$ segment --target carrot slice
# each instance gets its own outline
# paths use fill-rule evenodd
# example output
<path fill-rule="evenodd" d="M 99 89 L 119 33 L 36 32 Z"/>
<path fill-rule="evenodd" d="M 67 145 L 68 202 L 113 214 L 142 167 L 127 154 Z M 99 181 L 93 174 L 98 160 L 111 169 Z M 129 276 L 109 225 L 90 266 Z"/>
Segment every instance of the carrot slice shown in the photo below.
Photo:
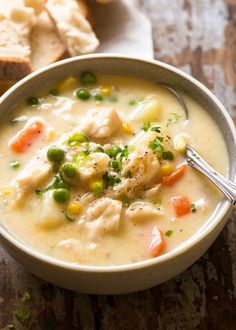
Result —
<path fill-rule="evenodd" d="M 166 244 L 165 240 L 164 239 L 163 235 L 160 229 L 156 227 L 154 227 L 152 231 L 152 238 L 151 242 L 149 246 L 149 250 L 152 257 L 156 257 L 160 255 L 164 251 Z"/>
<path fill-rule="evenodd" d="M 171 199 L 173 204 L 176 216 L 179 217 L 189 214 L 191 211 L 191 205 L 190 201 L 188 197 L 178 196 L 176 196 Z"/>
<path fill-rule="evenodd" d="M 26 151 L 37 137 L 43 130 L 44 126 L 43 122 L 37 119 L 25 125 L 23 129 L 16 134 L 11 140 L 9 144 L 11 149 L 16 152 L 21 153 Z"/>
<path fill-rule="evenodd" d="M 162 179 L 162 184 L 168 186 L 170 186 L 177 182 L 180 178 L 181 179 L 185 172 L 187 167 L 187 164 L 183 164 L 175 169 L 170 175 L 166 176 Z"/>

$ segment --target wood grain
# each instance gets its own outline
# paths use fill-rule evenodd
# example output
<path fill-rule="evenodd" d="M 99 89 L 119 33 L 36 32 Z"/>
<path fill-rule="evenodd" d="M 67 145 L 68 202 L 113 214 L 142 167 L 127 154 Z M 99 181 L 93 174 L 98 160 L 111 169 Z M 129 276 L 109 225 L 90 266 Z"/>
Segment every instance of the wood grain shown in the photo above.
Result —
<path fill-rule="evenodd" d="M 61 329 L 101 329 L 108 330 L 113 329 L 161 329 L 165 330 L 184 329 L 209 329 L 213 330 L 236 329 L 236 212 L 234 212 L 226 227 L 213 245 L 204 256 L 188 269 L 176 278 L 152 289 L 132 294 L 120 296 L 96 296 L 80 294 L 61 289 L 40 280 L 29 274 L 0 247 L 0 329 L 7 329 L 7 323 L 13 321 L 16 329 L 38 329 L 42 330 Z M 140 0 L 140 4 L 152 21 L 153 27 L 155 58 L 174 65 L 190 73 L 213 90 L 226 106 L 235 121 L 236 118 L 236 0 Z M 30 319 L 23 325 L 14 319 L 13 313 L 17 308 L 22 308 L 30 313 Z M 33 300 L 27 303 L 22 303 L 22 297 L 25 291 L 32 292 Z"/>

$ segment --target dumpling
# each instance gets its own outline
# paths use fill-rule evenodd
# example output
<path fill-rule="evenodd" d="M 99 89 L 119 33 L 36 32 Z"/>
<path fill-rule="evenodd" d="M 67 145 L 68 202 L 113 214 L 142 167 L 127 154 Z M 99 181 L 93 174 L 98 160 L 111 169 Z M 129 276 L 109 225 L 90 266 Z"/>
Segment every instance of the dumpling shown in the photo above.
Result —
<path fill-rule="evenodd" d="M 92 176 L 96 175 L 100 175 L 104 174 L 107 170 L 108 165 L 110 160 L 110 158 L 107 154 L 99 152 L 95 153 L 91 153 L 87 159 L 79 161 L 80 165 L 78 169 L 79 176 L 81 180 L 87 180 L 91 178 Z"/>
<path fill-rule="evenodd" d="M 159 207 L 157 207 L 150 203 L 144 202 L 138 201 L 140 202 L 135 202 L 129 206 L 129 207 L 126 211 L 126 215 L 132 220 L 137 222 L 144 221 L 148 218 L 154 218 L 163 214 L 162 211 L 163 210 Z"/>
<path fill-rule="evenodd" d="M 82 221 L 87 229 L 91 238 L 96 238 L 104 234 L 111 233 L 117 231 L 119 227 L 122 208 L 122 204 L 120 201 L 111 199 L 111 198 L 104 197 L 96 200 L 87 208 L 86 212 L 82 218 Z"/>

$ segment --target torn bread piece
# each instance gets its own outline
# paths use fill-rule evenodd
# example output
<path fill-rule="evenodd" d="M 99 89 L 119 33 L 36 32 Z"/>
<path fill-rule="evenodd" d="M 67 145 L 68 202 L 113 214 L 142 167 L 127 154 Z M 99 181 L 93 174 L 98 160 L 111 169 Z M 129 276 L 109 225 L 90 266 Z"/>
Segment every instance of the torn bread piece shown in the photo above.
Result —
<path fill-rule="evenodd" d="M 34 22 L 34 13 L 32 8 L 26 7 L 21 0 L 12 0 L 7 2 L 3 0 L 0 0 L 0 80 L 16 80 L 20 79 L 31 72 L 30 55 L 31 55 L 30 40 L 30 32 Z"/>
<path fill-rule="evenodd" d="M 44 2 L 46 1 L 42 0 L 24 0 L 24 2 L 25 6 L 32 7 L 34 9 L 34 13 L 37 15 L 39 15 L 44 9 Z"/>
<path fill-rule="evenodd" d="M 45 6 L 49 14 L 53 20 L 55 24 L 60 37 L 63 42 L 67 48 L 70 55 L 73 56 L 92 52 L 99 46 L 99 42 L 90 24 L 83 14 L 80 8 L 79 3 L 75 0 L 46 0 Z"/>
<path fill-rule="evenodd" d="M 31 42 L 32 52 L 31 58 L 32 66 L 32 70 L 34 71 L 38 69 L 48 65 L 61 59 L 65 58 L 69 55 L 64 45 L 60 39 L 57 33 L 53 22 L 46 11 L 43 11 L 37 18 L 36 22 L 32 30 L 30 38 Z"/>
<path fill-rule="evenodd" d="M 96 2 L 103 4 L 104 4 L 114 1 L 112 0 L 96 0 Z"/>

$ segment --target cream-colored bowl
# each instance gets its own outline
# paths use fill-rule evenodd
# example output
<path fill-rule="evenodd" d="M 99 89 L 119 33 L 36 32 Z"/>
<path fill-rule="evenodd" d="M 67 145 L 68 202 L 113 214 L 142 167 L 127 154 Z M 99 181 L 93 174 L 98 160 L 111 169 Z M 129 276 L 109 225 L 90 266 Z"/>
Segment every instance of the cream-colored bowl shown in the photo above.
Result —
<path fill-rule="evenodd" d="M 171 278 L 183 271 L 200 257 L 209 247 L 216 238 L 224 226 L 231 210 L 229 202 L 224 200 L 218 209 L 197 233 L 174 250 L 157 258 L 126 265 L 105 267 L 91 266 L 84 266 L 61 261 L 45 255 L 17 239 L 0 222 L 0 240 L 10 254 L 28 270 L 41 278 L 65 288 L 87 293 L 102 294 L 112 294 L 125 293 L 140 290 L 154 286 Z M 195 79 L 173 67 L 157 61 L 147 61 L 131 57 L 114 55 L 88 55 L 62 61 L 35 72 L 19 82 L 0 98 L 0 122 L 3 116 L 11 111 L 15 105 L 31 95 L 33 91 L 39 90 L 47 84 L 52 84 L 67 75 L 79 75 L 81 71 L 93 71 L 97 73 L 129 75 L 138 77 L 159 83 L 167 84 L 182 90 L 201 103 L 217 123 L 223 134 L 228 150 L 230 161 L 230 171 L 229 176 L 231 180 L 235 181 L 236 147 L 236 138 L 234 124 L 224 107 L 210 91 Z"/>

